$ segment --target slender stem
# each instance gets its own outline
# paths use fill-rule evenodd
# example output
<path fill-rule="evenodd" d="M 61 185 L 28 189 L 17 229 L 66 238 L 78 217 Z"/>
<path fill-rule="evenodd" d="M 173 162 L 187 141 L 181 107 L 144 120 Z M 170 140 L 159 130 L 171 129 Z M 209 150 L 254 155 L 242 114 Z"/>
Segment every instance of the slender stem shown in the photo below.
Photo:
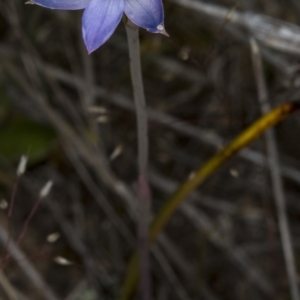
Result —
<path fill-rule="evenodd" d="M 17 240 L 15 244 L 18 246 L 19 246 L 25 235 L 28 229 L 29 223 L 33 217 L 35 213 L 41 202 L 42 198 L 42 197 L 39 196 L 31 210 L 23 225 L 21 233 L 19 235 Z M 7 265 L 8 264 L 10 260 L 11 254 L 8 252 L 4 258 L 3 262 L 3 266 Z"/>
<path fill-rule="evenodd" d="M 138 164 L 139 172 L 143 174 L 147 174 L 148 170 L 148 119 L 146 107 L 146 102 L 144 94 L 143 82 L 142 78 L 140 56 L 140 52 L 138 27 L 134 24 L 128 20 L 126 25 L 126 29 L 128 42 L 130 63 L 130 68 L 134 98 L 136 110 L 137 118 L 138 149 Z"/>
<path fill-rule="evenodd" d="M 148 178 L 148 126 L 148 119 L 143 84 L 141 68 L 140 55 L 139 36 L 138 27 L 129 20 L 126 20 L 126 29 L 128 42 L 130 63 L 130 69 L 137 119 L 138 152 L 138 170 L 139 174 L 138 179 L 139 216 L 138 227 L 138 249 L 140 260 L 140 285 L 141 295 L 143 300 L 151 300 L 151 281 L 149 255 L 149 225 L 151 201 L 151 196 Z"/>
<path fill-rule="evenodd" d="M 16 242 L 16 245 L 20 246 L 19 245 L 23 239 L 28 229 L 29 224 L 31 220 L 35 214 L 42 200 L 42 197 L 39 196 L 39 197 L 36 201 L 29 214 L 24 223 L 21 233 L 20 233 Z"/>
<path fill-rule="evenodd" d="M 8 247 L 10 242 L 12 238 L 12 232 L 11 223 L 14 205 L 17 190 L 21 175 L 17 175 L 17 176 L 13 185 L 12 195 L 11 196 L 8 209 L 7 218 L 7 222 L 8 238 L 4 247 L 5 255 L 3 255 L 3 259 L 1 259 L 1 268 L 3 268 L 6 263 L 6 258 L 8 254 Z"/>

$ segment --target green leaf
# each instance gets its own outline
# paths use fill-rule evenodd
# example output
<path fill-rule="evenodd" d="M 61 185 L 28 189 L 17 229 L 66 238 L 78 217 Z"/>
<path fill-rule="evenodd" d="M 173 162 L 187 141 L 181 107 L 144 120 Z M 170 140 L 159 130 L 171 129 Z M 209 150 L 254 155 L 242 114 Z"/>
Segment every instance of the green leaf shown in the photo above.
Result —
<path fill-rule="evenodd" d="M 0 156 L 12 162 L 18 161 L 21 155 L 28 155 L 29 159 L 29 163 L 34 163 L 46 157 L 54 146 L 56 137 L 54 131 L 50 128 L 44 125 L 39 124 L 27 119 L 18 117 L 19 118 L 13 118 L 10 122 L 0 129 Z"/>

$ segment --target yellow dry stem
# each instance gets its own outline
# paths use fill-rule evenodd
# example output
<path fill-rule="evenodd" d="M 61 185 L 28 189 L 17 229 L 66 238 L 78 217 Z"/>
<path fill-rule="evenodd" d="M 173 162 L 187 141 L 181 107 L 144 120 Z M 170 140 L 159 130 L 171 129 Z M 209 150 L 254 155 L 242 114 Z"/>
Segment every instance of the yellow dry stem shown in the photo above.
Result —
<path fill-rule="evenodd" d="M 265 131 L 269 128 L 272 127 L 289 116 L 294 111 L 300 108 L 300 104 L 297 102 L 292 102 L 290 103 L 286 103 L 276 108 L 256 121 L 244 131 L 223 149 L 209 160 L 195 172 L 195 176 L 186 180 L 165 203 L 153 220 L 150 230 L 150 244 L 154 243 L 157 237 L 180 204 L 201 184 L 207 179 L 221 166 L 237 152 L 246 146 L 261 135 Z M 121 294 L 121 300 L 128 300 L 134 291 L 137 282 L 138 274 L 138 257 L 135 251 L 130 261 Z"/>

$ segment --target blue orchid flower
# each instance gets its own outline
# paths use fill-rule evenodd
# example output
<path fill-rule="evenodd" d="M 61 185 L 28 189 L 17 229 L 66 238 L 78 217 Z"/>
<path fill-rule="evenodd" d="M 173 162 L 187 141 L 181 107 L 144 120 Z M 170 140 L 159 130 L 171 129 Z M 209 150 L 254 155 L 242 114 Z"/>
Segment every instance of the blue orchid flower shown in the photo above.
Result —
<path fill-rule="evenodd" d="M 84 42 L 89 53 L 93 52 L 107 41 L 113 33 L 118 25 L 124 13 L 135 24 L 153 33 L 161 33 L 167 35 L 167 34 L 164 28 L 164 12 L 162 0 L 29 0 L 27 4 L 36 4 L 47 8 L 65 10 L 74 10 L 85 9 L 82 18 L 82 30 Z"/>

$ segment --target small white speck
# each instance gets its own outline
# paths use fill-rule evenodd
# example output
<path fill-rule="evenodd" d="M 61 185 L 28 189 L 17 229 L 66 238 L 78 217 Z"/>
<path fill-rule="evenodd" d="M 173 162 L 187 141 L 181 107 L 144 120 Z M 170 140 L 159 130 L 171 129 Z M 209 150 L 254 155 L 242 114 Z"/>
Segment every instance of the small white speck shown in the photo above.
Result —
<path fill-rule="evenodd" d="M 55 263 L 59 264 L 60 265 L 69 266 L 67 265 L 72 265 L 73 263 L 65 258 L 60 256 L 58 256 L 53 259 Z"/>
<path fill-rule="evenodd" d="M 88 110 L 90 113 L 101 114 L 105 114 L 107 113 L 107 109 L 105 107 L 101 106 L 90 106 L 88 109 Z"/>
<path fill-rule="evenodd" d="M 110 160 L 112 161 L 118 157 L 123 151 L 124 148 L 122 144 L 121 144 L 117 146 L 114 150 L 110 156 Z"/>
<path fill-rule="evenodd" d="M 190 173 L 188 177 L 188 180 L 193 180 L 195 178 L 196 174 L 197 173 L 193 171 L 193 172 Z"/>
<path fill-rule="evenodd" d="M 158 25 L 157 28 L 159 31 L 163 31 L 164 30 L 164 26 L 162 25 Z"/>
<path fill-rule="evenodd" d="M 110 118 L 106 115 L 102 115 L 97 118 L 97 122 L 104 124 L 110 122 Z"/>
<path fill-rule="evenodd" d="M 254 54 L 260 53 L 259 52 L 259 47 L 255 39 L 253 38 L 251 38 L 250 41 L 251 48 Z"/>
<path fill-rule="evenodd" d="M 53 183 L 52 181 L 48 181 L 41 190 L 40 192 L 40 196 L 41 198 L 45 198 L 49 193 L 52 187 Z"/>
<path fill-rule="evenodd" d="M 53 243 L 57 241 L 60 237 L 60 233 L 56 232 L 52 233 L 47 236 L 47 242 L 49 243 Z"/>
<path fill-rule="evenodd" d="M 185 61 L 189 59 L 190 55 L 190 48 L 187 46 L 185 46 L 181 48 L 178 54 L 181 59 Z"/>
<path fill-rule="evenodd" d="M 239 177 L 239 174 L 238 170 L 234 169 L 230 169 L 230 173 L 232 177 L 236 178 Z"/>
<path fill-rule="evenodd" d="M 4 199 L 3 198 L 0 202 L 0 209 L 4 210 L 5 209 L 8 207 L 8 202 Z"/>
<path fill-rule="evenodd" d="M 24 174 L 26 169 L 27 161 L 28 160 L 27 156 L 23 156 L 25 155 L 21 156 L 21 157 L 17 170 L 17 176 L 20 176 Z"/>

